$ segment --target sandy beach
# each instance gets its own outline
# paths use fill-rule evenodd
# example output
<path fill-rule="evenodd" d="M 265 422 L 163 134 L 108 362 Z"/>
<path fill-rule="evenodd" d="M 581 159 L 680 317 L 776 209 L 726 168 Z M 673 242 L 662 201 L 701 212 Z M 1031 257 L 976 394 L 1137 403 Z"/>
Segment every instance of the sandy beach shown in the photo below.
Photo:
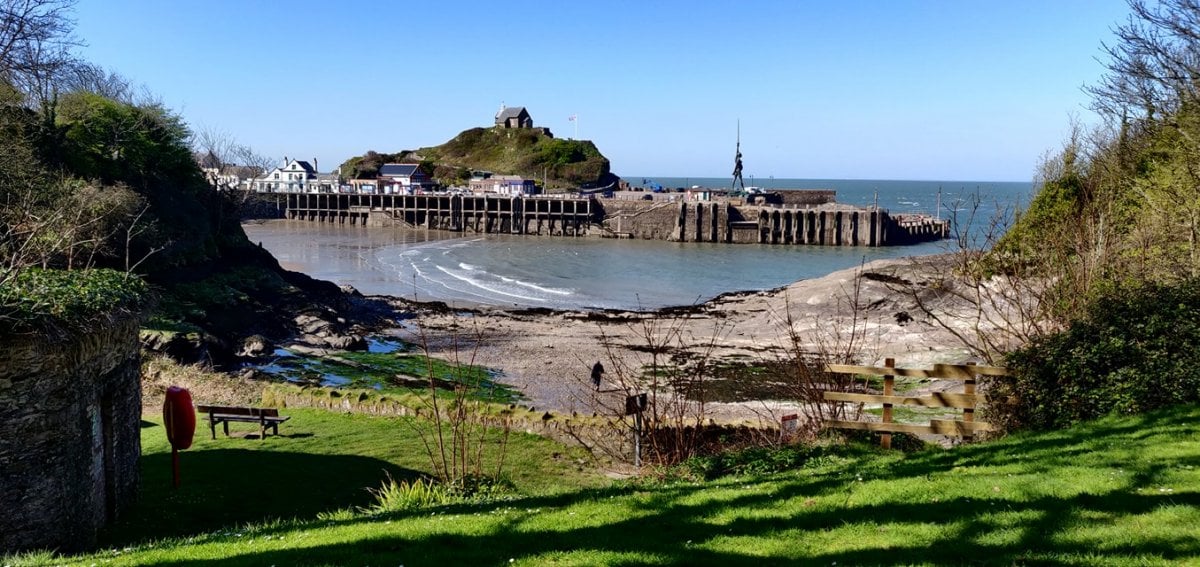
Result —
<path fill-rule="evenodd" d="M 914 282 L 925 305 L 935 307 L 944 319 L 970 319 L 975 306 L 954 300 L 952 294 L 931 292 L 929 288 L 944 288 L 953 258 L 944 256 L 879 261 L 768 291 L 727 294 L 700 305 L 651 312 L 511 310 L 481 308 L 456 310 L 392 299 L 395 308 L 413 315 L 396 333 L 406 340 L 423 345 L 435 356 L 490 367 L 503 372 L 502 381 L 521 388 L 534 408 L 568 412 L 590 412 L 620 404 L 626 393 L 622 386 L 641 374 L 657 349 L 661 360 L 671 354 L 686 353 L 709 360 L 768 361 L 782 359 L 794 350 L 792 337 L 807 351 L 853 350 L 858 363 L 875 363 L 893 357 L 899 366 L 921 366 L 936 363 L 963 363 L 976 360 L 954 335 L 922 312 L 912 294 L 902 291 L 902 282 Z M 706 411 L 716 417 L 747 417 L 747 404 L 710 404 Z M 755 404 L 752 414 L 789 410 L 787 401 L 768 401 Z M 601 362 L 606 371 L 600 393 L 593 387 L 590 375 L 594 363 Z M 849 346 L 852 330 L 856 340 Z"/>

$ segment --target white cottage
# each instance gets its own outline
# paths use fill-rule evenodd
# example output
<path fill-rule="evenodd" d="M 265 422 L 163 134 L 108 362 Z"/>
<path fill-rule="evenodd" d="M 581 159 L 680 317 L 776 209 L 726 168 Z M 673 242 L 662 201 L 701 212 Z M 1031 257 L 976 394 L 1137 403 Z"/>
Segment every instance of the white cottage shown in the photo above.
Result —
<path fill-rule="evenodd" d="M 283 165 L 271 171 L 254 181 L 254 190 L 260 192 L 297 192 L 302 193 L 313 192 L 320 192 L 320 186 L 317 182 L 316 160 L 314 159 L 312 164 L 306 161 L 285 158 Z"/>

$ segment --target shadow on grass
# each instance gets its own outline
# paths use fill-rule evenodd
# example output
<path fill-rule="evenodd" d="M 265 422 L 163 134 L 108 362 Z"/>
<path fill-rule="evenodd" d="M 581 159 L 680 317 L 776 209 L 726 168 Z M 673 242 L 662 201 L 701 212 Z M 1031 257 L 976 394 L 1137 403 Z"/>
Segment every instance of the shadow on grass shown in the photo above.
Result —
<path fill-rule="evenodd" d="M 954 468 L 983 468 L 978 494 L 929 500 L 940 488 L 923 497 L 897 492 L 881 497 L 855 482 L 856 463 L 817 475 L 798 474 L 764 483 L 746 482 L 747 493 L 730 492 L 744 483 L 726 483 L 718 498 L 704 498 L 713 485 L 606 489 L 480 507 L 440 509 L 441 519 L 410 520 L 403 538 L 384 525 L 390 519 L 405 520 L 406 514 L 328 522 L 329 529 L 347 528 L 351 542 L 256 552 L 213 560 L 182 560 L 183 565 L 387 564 L 428 565 L 507 563 L 508 558 L 579 564 L 761 565 L 780 564 L 904 564 L 1147 563 L 1200 558 L 1200 538 L 1195 538 L 1190 525 L 1200 504 L 1200 492 L 1189 486 L 1168 495 L 1154 485 L 1165 470 L 1200 466 L 1198 409 L 1155 414 L 1136 420 L 1110 419 L 1066 432 L 1017 436 L 1000 442 L 911 455 L 901 460 L 885 460 L 886 481 L 935 477 Z M 990 493 L 991 478 L 1007 477 L 1009 466 L 1021 467 L 1013 473 L 1029 476 L 1063 467 L 1121 468 L 1126 474 L 1086 492 L 1061 495 L 1048 491 Z M 581 507 L 611 498 L 631 511 L 604 523 L 564 529 L 528 510 L 545 509 L 547 514 L 567 514 L 562 508 Z M 457 527 L 455 513 L 483 515 L 508 506 L 519 511 L 476 528 Z M 808 500 L 821 495 L 837 497 L 809 507 Z M 1155 448 L 1174 444 L 1172 450 L 1159 453 Z"/>
<path fill-rule="evenodd" d="M 797 508 L 774 518 L 741 518 L 718 526 L 710 518 L 728 508 L 754 506 L 753 497 L 735 499 L 718 505 L 685 505 L 675 500 L 657 501 L 655 513 L 596 526 L 568 530 L 530 529 L 519 520 L 498 526 L 486 534 L 432 533 L 412 538 L 378 535 L 349 543 L 269 551 L 205 560 L 180 561 L 178 565 L 269 565 L 338 564 L 471 565 L 505 563 L 509 558 L 551 562 L 551 557 L 570 564 L 601 563 L 611 565 L 654 563 L 673 565 L 770 565 L 783 563 L 825 565 L 930 564 L 934 565 L 1003 564 L 1089 559 L 1098 562 L 1153 558 L 1170 561 L 1200 555 L 1200 540 L 1182 533 L 1176 538 L 1156 538 L 1133 544 L 1063 539 L 1066 525 L 1095 513 L 1138 514 L 1150 512 L 1168 503 L 1183 506 L 1200 506 L 1200 495 L 1190 493 L 1171 497 L 1124 495 L 1115 498 L 1086 495 L 1070 498 L 1041 498 L 1011 506 L 1009 513 L 1030 513 L 1036 517 L 1024 527 L 1022 536 L 999 543 L 985 543 L 994 532 L 1002 531 L 978 500 L 955 499 L 937 504 L 896 504 L 851 506 L 844 509 L 809 512 Z M 842 529 L 870 531 L 899 530 L 918 524 L 942 524 L 934 541 L 906 542 L 899 536 L 886 543 L 873 542 L 868 535 L 860 545 L 841 544 L 843 551 L 828 551 L 839 544 L 823 545 L 829 531 Z M 745 545 L 731 547 L 729 539 L 747 537 Z"/>
<path fill-rule="evenodd" d="M 211 449 L 198 451 L 183 451 L 180 455 L 181 485 L 178 490 L 171 487 L 171 457 L 169 452 L 146 455 L 141 459 L 141 489 L 138 502 L 101 536 L 104 546 L 120 546 L 167 537 L 184 536 L 225 529 L 235 529 L 247 523 L 278 519 L 313 520 L 318 514 L 352 506 L 367 506 L 373 501 L 368 488 L 378 488 L 388 475 L 397 480 L 416 479 L 420 474 L 376 458 L 238 449 Z"/>
<path fill-rule="evenodd" d="M 1080 459 L 1094 454 L 1111 452 L 1115 447 L 1144 445 L 1152 441 L 1169 442 L 1175 438 L 1200 436 L 1200 408 L 1179 408 L 1138 416 L 1134 422 L 1116 417 L 1089 423 L 1086 427 L 1052 432 L 1023 432 L 995 442 L 964 445 L 950 450 L 937 450 L 915 453 L 898 462 L 887 464 L 887 476 L 891 478 L 922 476 L 964 467 L 997 467 L 1018 464 L 1024 473 L 1046 472 L 1058 467 L 1077 464 Z M 1194 459 L 1182 459 L 1178 464 L 1197 464 Z"/>

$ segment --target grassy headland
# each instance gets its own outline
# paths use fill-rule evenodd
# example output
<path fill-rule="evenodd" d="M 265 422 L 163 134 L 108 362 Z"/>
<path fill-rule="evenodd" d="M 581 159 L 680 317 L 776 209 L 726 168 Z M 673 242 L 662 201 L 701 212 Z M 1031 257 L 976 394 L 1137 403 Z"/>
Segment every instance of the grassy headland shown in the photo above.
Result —
<path fill-rule="evenodd" d="M 566 140 L 549 136 L 540 129 L 506 129 L 498 128 L 472 128 L 464 131 L 442 145 L 398 152 L 393 154 L 382 154 L 372 151 L 350 158 L 339 167 L 342 171 L 355 177 L 374 177 L 382 164 L 392 162 L 421 163 L 435 179 L 444 184 L 463 184 L 470 178 L 472 170 L 483 170 L 498 174 L 520 175 L 527 178 L 546 181 L 549 187 L 575 187 L 587 184 L 605 185 L 613 181 L 609 160 L 603 156 L 593 142 L 584 140 Z"/>

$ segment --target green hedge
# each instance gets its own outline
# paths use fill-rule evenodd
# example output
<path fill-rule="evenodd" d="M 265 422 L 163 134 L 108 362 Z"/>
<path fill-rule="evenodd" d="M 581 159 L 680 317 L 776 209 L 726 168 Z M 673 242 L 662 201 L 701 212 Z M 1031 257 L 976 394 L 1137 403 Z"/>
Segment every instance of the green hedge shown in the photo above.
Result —
<path fill-rule="evenodd" d="M 32 268 L 24 270 L 0 286 L 0 332 L 21 332 L 51 328 L 88 328 L 102 325 L 113 317 L 137 312 L 143 309 L 149 297 L 149 288 L 139 277 L 108 269 L 76 270 L 60 270 Z"/>
<path fill-rule="evenodd" d="M 1090 304 L 1086 316 L 1060 333 L 1044 337 L 1009 355 L 1007 364 L 1015 379 L 1010 382 L 996 381 L 990 419 L 1010 428 L 1054 429 L 1112 413 L 1133 414 L 1178 404 L 1200 402 L 1200 315 L 1200 279 L 1175 284 L 1123 286 L 1106 292 Z"/>

